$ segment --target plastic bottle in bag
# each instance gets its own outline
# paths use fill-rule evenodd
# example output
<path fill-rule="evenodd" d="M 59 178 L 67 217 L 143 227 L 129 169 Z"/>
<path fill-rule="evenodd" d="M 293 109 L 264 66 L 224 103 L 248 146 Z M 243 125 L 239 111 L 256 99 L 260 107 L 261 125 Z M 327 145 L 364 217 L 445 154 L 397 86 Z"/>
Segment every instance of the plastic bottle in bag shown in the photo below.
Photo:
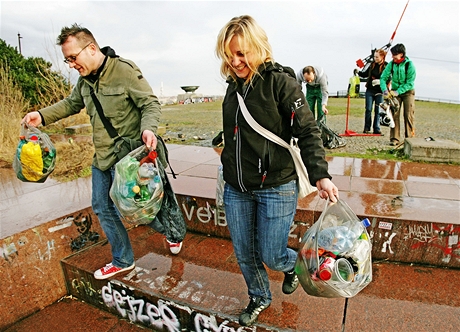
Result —
<path fill-rule="evenodd" d="M 125 182 L 124 185 L 121 186 L 120 191 L 121 196 L 125 198 L 134 198 L 135 195 L 137 190 L 135 188 L 137 185 L 136 181 L 127 181 L 129 182 Z"/>
<path fill-rule="evenodd" d="M 21 163 L 23 166 L 22 171 L 23 177 L 30 181 L 36 181 L 40 180 L 43 176 L 43 166 L 42 151 L 40 146 L 38 143 L 38 137 L 35 135 L 30 137 L 30 141 L 21 146 Z"/>
<path fill-rule="evenodd" d="M 138 191 L 134 197 L 134 200 L 137 202 L 145 202 L 149 200 L 153 194 L 149 191 L 148 186 L 144 185 L 140 185 L 142 186 L 137 186 L 138 189 L 139 187 Z"/>
<path fill-rule="evenodd" d="M 54 152 L 52 151 L 47 147 L 46 146 L 43 150 L 43 157 L 42 155 L 43 163 L 43 173 L 46 174 L 50 168 L 53 162 L 54 158 Z"/>
<path fill-rule="evenodd" d="M 352 248 L 355 238 L 354 233 L 349 230 L 346 226 L 337 226 L 324 229 L 318 233 L 318 246 L 326 250 L 334 252 L 342 253 L 347 251 Z"/>
<path fill-rule="evenodd" d="M 154 163 L 154 162 L 157 157 L 157 152 L 154 150 L 150 151 L 149 152 L 145 157 L 140 160 L 140 165 L 141 165 L 145 163 Z"/>
<path fill-rule="evenodd" d="M 354 221 L 350 221 L 343 224 L 344 226 L 348 227 L 350 231 L 354 234 L 355 238 L 356 239 L 360 238 L 363 234 L 364 233 L 365 235 L 365 228 L 366 228 L 370 226 L 370 222 L 368 218 L 364 218 L 361 222 Z"/>
<path fill-rule="evenodd" d="M 150 183 L 154 178 L 156 173 L 156 171 L 155 167 L 153 163 L 142 163 L 139 168 L 137 172 L 137 183 L 140 185 L 146 185 Z"/>

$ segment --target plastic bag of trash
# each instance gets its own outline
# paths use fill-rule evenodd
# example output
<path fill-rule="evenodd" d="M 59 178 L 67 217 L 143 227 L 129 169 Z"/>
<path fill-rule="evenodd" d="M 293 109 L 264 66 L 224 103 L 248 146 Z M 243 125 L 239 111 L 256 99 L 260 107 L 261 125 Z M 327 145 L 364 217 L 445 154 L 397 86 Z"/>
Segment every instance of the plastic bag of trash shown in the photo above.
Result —
<path fill-rule="evenodd" d="M 56 150 L 48 135 L 35 128 L 24 123 L 21 127 L 20 138 L 13 160 L 13 168 L 17 176 L 17 178 L 24 182 L 32 182 L 43 183 L 55 168 L 56 156 Z"/>
<path fill-rule="evenodd" d="M 144 144 L 142 146 L 130 152 L 115 165 L 115 171 L 114 180 L 110 190 L 110 196 L 118 209 L 124 220 L 132 224 L 147 224 L 151 223 L 161 208 L 164 194 L 163 187 L 163 183 L 159 171 L 159 161 L 155 150 L 149 151 Z"/>
<path fill-rule="evenodd" d="M 301 284 L 306 293 L 313 296 L 330 298 L 339 297 L 353 297 L 372 281 L 372 275 L 371 242 L 366 228 L 370 225 L 368 218 L 361 221 L 344 201 L 340 200 L 333 204 L 328 198 L 324 209 L 319 219 L 304 235 L 298 255 L 295 268 Z"/>

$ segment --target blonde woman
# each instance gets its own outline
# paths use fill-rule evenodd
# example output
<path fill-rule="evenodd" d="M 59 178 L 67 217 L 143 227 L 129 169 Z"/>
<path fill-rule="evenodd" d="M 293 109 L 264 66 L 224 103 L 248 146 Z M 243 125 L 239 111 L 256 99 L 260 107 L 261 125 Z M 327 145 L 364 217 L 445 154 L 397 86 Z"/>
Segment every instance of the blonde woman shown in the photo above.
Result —
<path fill-rule="evenodd" d="M 338 196 L 338 189 L 331 181 L 319 130 L 292 69 L 280 65 L 274 61 L 271 48 L 265 32 L 252 17 L 245 15 L 230 20 L 219 33 L 215 52 L 221 60 L 221 73 L 227 80 L 228 86 L 223 103 L 223 122 L 225 146 L 221 156 L 225 179 L 224 200 L 226 218 L 230 232 L 236 257 L 248 288 L 250 301 L 239 317 L 240 324 L 244 326 L 252 325 L 262 311 L 269 307 L 272 300 L 266 266 L 272 270 L 284 272 L 285 276 L 282 289 L 286 295 L 294 292 L 299 282 L 294 270 L 297 253 L 287 246 L 289 232 L 292 225 L 297 203 L 297 177 L 294 164 L 289 152 L 282 147 L 262 137 L 245 121 L 238 104 L 237 93 L 243 96 L 248 110 L 258 123 L 288 142 L 293 136 L 298 138 L 303 160 L 308 170 L 311 183 L 317 187 L 321 198 L 330 197 L 334 202 Z"/>

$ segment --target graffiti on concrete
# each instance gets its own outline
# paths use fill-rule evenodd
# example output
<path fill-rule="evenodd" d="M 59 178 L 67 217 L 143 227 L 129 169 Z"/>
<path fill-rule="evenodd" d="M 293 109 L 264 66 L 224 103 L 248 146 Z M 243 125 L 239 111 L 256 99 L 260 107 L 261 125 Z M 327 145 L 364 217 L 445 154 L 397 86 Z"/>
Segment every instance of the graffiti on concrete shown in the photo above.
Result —
<path fill-rule="evenodd" d="M 387 240 L 383 242 L 381 252 L 386 253 L 387 251 L 387 249 L 390 254 L 394 254 L 394 252 L 391 247 L 391 245 L 393 238 L 398 234 L 394 233 L 393 232 L 390 236 L 389 233 L 390 232 L 385 232 L 384 235 Z M 380 237 L 382 237 L 382 235 L 380 232 Z"/>
<path fill-rule="evenodd" d="M 180 323 L 174 311 L 170 309 L 166 302 L 160 299 L 156 305 L 141 299 L 135 298 L 128 289 L 124 288 L 120 290 L 116 289 L 114 285 L 110 282 L 105 286 L 103 286 L 101 292 L 103 301 L 107 307 L 115 308 L 120 315 L 124 318 L 128 318 L 132 323 L 140 323 L 158 330 L 166 329 L 172 332 L 180 332 Z"/>
<path fill-rule="evenodd" d="M 80 235 L 76 238 L 71 240 L 70 246 L 72 251 L 76 251 L 81 249 L 88 243 L 96 243 L 99 239 L 99 234 L 91 230 L 92 222 L 92 218 L 90 214 L 84 214 L 80 212 L 73 218 L 73 222 L 77 228 Z"/>
<path fill-rule="evenodd" d="M 213 220 L 215 226 L 219 226 L 226 227 L 227 225 L 224 210 L 213 207 L 208 203 L 203 207 L 199 207 L 194 204 L 187 205 L 183 203 L 182 206 L 185 216 L 189 220 L 187 221 L 191 221 L 195 215 L 200 222 L 205 224 L 210 222 Z"/>
<path fill-rule="evenodd" d="M 217 319 L 213 316 L 208 316 L 197 312 L 193 320 L 195 329 L 196 332 L 207 332 L 214 331 L 231 332 L 254 331 L 256 327 L 240 327 L 236 328 L 226 325 L 230 323 L 228 320 L 224 320 L 221 324 L 218 324 Z"/>
<path fill-rule="evenodd" d="M 83 296 L 94 297 L 98 295 L 98 292 L 92 284 L 91 281 L 87 280 L 83 277 L 82 277 L 78 279 L 77 278 L 72 280 L 71 283 L 73 289 L 79 294 Z"/>
<path fill-rule="evenodd" d="M 128 319 L 132 322 L 146 326 L 156 330 L 175 332 L 186 330 L 190 331 L 203 332 L 217 331 L 228 332 L 234 332 L 253 331 L 254 327 L 232 327 L 228 325 L 230 321 L 224 320 L 219 325 L 218 320 L 215 316 L 197 312 L 187 306 L 178 304 L 171 301 L 167 301 L 160 299 L 154 304 L 145 299 L 134 296 L 132 291 L 125 285 L 112 280 L 107 285 L 102 287 L 101 293 L 104 304 L 109 308 L 113 308 L 124 318 Z M 184 319 L 184 312 L 190 317 L 192 326 L 182 326 L 179 318 L 181 315 L 180 310 Z"/>
<path fill-rule="evenodd" d="M 429 246 L 439 248 L 443 254 L 442 263 L 449 263 L 452 258 L 454 258 L 458 261 L 460 261 L 460 246 L 459 242 L 460 226 L 451 224 L 440 226 L 432 223 L 428 223 L 423 225 L 415 225 L 413 226 L 409 225 L 409 230 L 407 234 L 405 234 L 405 239 L 412 239 L 417 242 L 410 247 L 413 249 Z"/>

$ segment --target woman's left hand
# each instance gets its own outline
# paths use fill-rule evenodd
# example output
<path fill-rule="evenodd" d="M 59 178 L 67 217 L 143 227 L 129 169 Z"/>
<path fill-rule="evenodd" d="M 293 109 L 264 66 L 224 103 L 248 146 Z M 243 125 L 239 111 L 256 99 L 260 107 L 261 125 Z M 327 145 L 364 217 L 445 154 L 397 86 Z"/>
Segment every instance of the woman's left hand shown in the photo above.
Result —
<path fill-rule="evenodd" d="M 329 178 L 322 178 L 316 182 L 316 186 L 318 190 L 319 196 L 319 197 L 323 199 L 327 199 L 329 197 L 330 200 L 335 203 L 339 197 L 338 189 L 334 184 Z"/>

